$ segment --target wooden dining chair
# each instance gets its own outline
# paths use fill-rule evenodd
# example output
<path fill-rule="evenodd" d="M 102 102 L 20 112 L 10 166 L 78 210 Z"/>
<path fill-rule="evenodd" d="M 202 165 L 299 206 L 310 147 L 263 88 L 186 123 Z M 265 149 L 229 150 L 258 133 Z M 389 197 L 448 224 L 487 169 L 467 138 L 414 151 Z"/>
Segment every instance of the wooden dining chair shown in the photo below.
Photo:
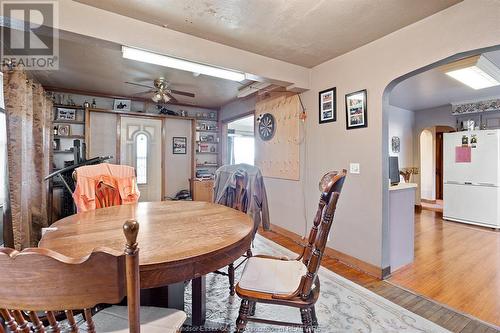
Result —
<path fill-rule="evenodd" d="M 118 189 L 114 187 L 109 185 L 102 181 L 100 181 L 96 186 L 95 195 L 98 205 L 95 205 L 101 208 L 111 207 L 113 206 L 120 205 L 121 203 L 120 197 Z"/>
<path fill-rule="evenodd" d="M 319 296 L 320 288 L 320 282 L 318 276 L 318 272 L 332 223 L 337 204 L 347 172 L 343 170 L 339 172 L 329 172 L 320 180 L 320 189 L 321 193 L 317 211 L 309 235 L 307 244 L 304 248 L 302 254 L 296 259 L 291 259 L 262 255 L 252 256 L 247 262 L 240 281 L 236 287 L 236 293 L 242 299 L 236 326 L 236 333 L 244 332 L 248 321 L 274 325 L 302 327 L 304 333 L 313 333 L 317 323 L 315 308 L 315 304 Z M 302 323 L 292 323 L 254 317 L 255 313 L 255 307 L 257 303 L 265 303 L 300 308 Z"/>
<path fill-rule="evenodd" d="M 83 258 L 70 258 L 47 249 L 39 248 L 29 248 L 20 252 L 6 248 L 0 248 L 0 266 L 2 270 L 0 277 L 0 314 L 10 332 L 20 333 L 69 332 L 138 333 L 142 331 L 148 333 L 178 332 L 186 317 L 185 312 L 164 308 L 140 307 L 139 254 L 137 239 L 139 224 L 132 219 L 124 223 L 123 230 L 127 241 L 123 252 L 100 248 Z M 120 302 L 127 295 L 128 306 L 112 306 L 101 311 L 93 316 L 91 309 L 100 303 L 115 304 Z M 84 324 L 79 326 L 75 318 L 74 310 L 83 309 Z M 67 323 L 56 320 L 56 315 L 59 311 L 65 313 Z M 47 319 L 42 322 L 40 314 Z M 4 332 L 0 324 L 0 333 Z"/>
<path fill-rule="evenodd" d="M 248 205 L 248 201 L 246 197 L 245 180 L 243 176 L 235 176 L 235 190 L 233 204 L 231 208 L 238 210 L 242 212 L 247 213 Z M 248 249 L 245 256 L 245 259 L 236 266 L 232 263 L 228 265 L 227 273 L 218 270 L 213 273 L 228 276 L 229 282 L 230 295 L 233 296 L 235 295 L 235 272 L 248 258 L 252 256 L 251 249 Z"/>

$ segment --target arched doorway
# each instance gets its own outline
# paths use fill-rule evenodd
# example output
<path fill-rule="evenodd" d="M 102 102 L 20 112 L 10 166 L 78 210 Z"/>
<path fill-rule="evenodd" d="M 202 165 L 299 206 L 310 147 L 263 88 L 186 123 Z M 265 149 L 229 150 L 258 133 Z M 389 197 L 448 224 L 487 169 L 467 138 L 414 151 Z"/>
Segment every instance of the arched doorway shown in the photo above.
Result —
<path fill-rule="evenodd" d="M 419 192 L 421 204 L 423 209 L 433 210 L 442 212 L 443 204 L 443 143 L 444 133 L 453 132 L 455 131 L 454 127 L 437 125 L 423 129 L 420 133 L 419 138 L 420 182 L 419 180 L 420 190 Z"/>

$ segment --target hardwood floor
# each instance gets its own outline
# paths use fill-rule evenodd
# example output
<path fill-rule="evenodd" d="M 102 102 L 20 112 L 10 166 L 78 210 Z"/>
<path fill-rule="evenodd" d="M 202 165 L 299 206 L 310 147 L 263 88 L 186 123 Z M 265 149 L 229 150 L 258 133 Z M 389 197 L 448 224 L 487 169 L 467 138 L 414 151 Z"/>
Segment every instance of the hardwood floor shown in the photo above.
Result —
<path fill-rule="evenodd" d="M 486 228 L 471 226 L 464 224 L 444 221 L 439 213 L 423 210 L 421 214 L 416 214 L 415 237 L 415 262 L 392 275 L 389 281 L 403 287 L 459 310 L 496 325 L 500 326 L 500 233 Z"/>
<path fill-rule="evenodd" d="M 386 281 L 380 280 L 370 275 L 366 274 L 347 265 L 334 258 L 324 255 L 322 262 L 322 266 L 368 289 L 401 306 L 453 332 L 466 333 L 470 332 L 487 333 L 500 333 L 500 329 L 494 327 L 484 323 L 472 317 L 465 315 L 410 291 L 406 290 Z M 288 236 L 280 234 L 274 231 L 267 231 L 259 230 L 259 234 L 297 253 L 301 253 L 301 248 L 298 244 L 298 239 L 294 237 L 293 239 Z"/>

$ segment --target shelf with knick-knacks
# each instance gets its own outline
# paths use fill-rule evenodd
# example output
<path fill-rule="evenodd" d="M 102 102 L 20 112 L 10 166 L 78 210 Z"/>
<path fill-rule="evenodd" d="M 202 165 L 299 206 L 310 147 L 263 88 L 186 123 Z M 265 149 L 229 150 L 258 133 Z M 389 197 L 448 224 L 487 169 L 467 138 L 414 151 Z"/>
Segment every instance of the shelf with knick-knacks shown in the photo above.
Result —
<path fill-rule="evenodd" d="M 86 101 L 82 105 L 76 104 L 70 95 L 54 92 L 52 95 L 53 106 L 52 135 L 53 133 L 52 150 L 54 155 L 52 163 L 56 169 L 63 168 L 69 162 L 74 160 L 74 156 L 75 149 L 78 149 L 80 158 L 85 152 L 84 146 L 85 142 L 85 109 L 91 107 L 92 104 L 96 105 L 94 98 L 91 103 Z"/>
<path fill-rule="evenodd" d="M 196 122 L 196 134 L 195 132 L 196 140 L 196 168 L 199 170 L 209 169 L 208 173 L 213 173 L 218 166 L 219 168 L 219 162 L 218 160 L 220 139 L 219 136 L 219 129 L 218 125 L 217 112 L 204 112 L 195 114 Z"/>

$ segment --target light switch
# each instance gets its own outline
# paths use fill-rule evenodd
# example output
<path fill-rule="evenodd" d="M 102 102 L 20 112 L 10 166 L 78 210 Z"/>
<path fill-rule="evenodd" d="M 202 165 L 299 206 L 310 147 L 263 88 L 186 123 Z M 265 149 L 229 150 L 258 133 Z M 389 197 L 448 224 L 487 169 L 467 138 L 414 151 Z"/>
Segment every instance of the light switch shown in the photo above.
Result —
<path fill-rule="evenodd" d="M 360 174 L 360 164 L 358 163 L 350 163 L 350 173 L 353 174 Z"/>

